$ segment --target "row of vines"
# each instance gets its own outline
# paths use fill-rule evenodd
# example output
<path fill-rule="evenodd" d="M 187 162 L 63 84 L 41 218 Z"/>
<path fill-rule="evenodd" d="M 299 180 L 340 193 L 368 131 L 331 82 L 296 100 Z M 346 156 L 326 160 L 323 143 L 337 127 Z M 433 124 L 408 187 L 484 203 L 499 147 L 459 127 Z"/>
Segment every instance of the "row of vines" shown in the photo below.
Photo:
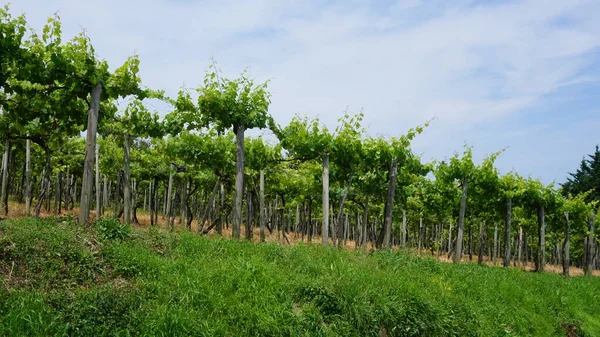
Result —
<path fill-rule="evenodd" d="M 0 134 L 2 157 L 0 214 L 10 214 L 9 197 L 25 204 L 25 215 L 40 216 L 42 209 L 59 214 L 66 209 L 79 209 L 78 223 L 89 224 L 92 216 L 116 216 L 126 223 L 140 223 L 140 213 L 148 216 L 146 225 L 188 228 L 202 234 L 231 228 L 233 239 L 252 239 L 256 232 L 263 241 L 268 233 L 275 234 L 284 242 L 294 239 L 340 246 L 352 241 L 357 247 L 389 248 L 393 246 L 408 247 L 438 255 L 445 254 L 458 263 L 466 253 L 482 262 L 486 258 L 505 265 L 532 264 L 542 272 L 547 263 L 562 264 L 566 275 L 572 265 L 583 267 L 587 276 L 600 266 L 598 238 L 595 232 L 597 205 L 584 193 L 570 196 L 555 186 L 512 172 L 500 175 L 494 164 L 501 151 L 491 154 L 481 162 L 474 162 L 470 146 L 448 159 L 425 164 L 411 149 L 411 141 L 429 127 L 429 121 L 396 137 L 372 137 L 362 124 L 363 114 L 345 114 L 331 131 L 318 120 L 298 115 L 287 125 L 281 125 L 269 114 L 270 94 L 266 83 L 257 83 L 244 72 L 236 79 L 225 78 L 214 63 L 209 67 L 201 87 L 182 89 L 175 98 L 144 86 L 139 75 L 140 60 L 135 54 L 113 71 L 97 54 L 85 33 L 63 42 L 60 18 L 52 16 L 39 35 L 28 27 L 24 16 L 12 16 L 7 6 L 0 10 Z M 244 135 L 249 129 L 268 129 L 277 137 L 276 143 Z M 149 109 L 148 100 L 162 100 L 172 108 L 164 117 Z"/>

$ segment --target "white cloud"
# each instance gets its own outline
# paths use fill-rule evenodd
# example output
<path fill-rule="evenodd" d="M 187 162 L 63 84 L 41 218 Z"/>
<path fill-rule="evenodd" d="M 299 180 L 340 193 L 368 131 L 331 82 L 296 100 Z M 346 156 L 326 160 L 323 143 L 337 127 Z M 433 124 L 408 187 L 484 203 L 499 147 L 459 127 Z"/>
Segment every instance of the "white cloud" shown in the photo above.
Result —
<path fill-rule="evenodd" d="M 271 111 L 280 123 L 287 123 L 295 113 L 318 115 L 332 127 L 348 105 L 351 111 L 364 110 L 371 133 L 395 135 L 436 115 L 434 125 L 414 145 L 426 158 L 448 156 L 466 141 L 487 153 L 503 148 L 512 138 L 477 137 L 478 126 L 496 124 L 499 133 L 509 134 L 502 121 L 518 114 L 526 114 L 547 95 L 555 94 L 561 87 L 597 78 L 597 74 L 581 74 L 587 65 L 597 62 L 594 53 L 600 45 L 600 23 L 592 13 L 600 13 L 600 3 L 594 0 L 514 1 L 500 3 L 399 1 L 384 9 L 379 1 L 334 1 L 324 7 L 320 1 L 232 1 L 153 1 L 131 0 L 125 1 L 21 0 L 13 5 L 13 12 L 27 12 L 30 24 L 40 28 L 46 18 L 59 8 L 67 35 L 74 35 L 84 26 L 100 54 L 115 67 L 133 52 L 140 53 L 142 74 L 146 84 L 175 93 L 182 84 L 193 87 L 199 84 L 211 57 L 215 57 L 226 74 L 234 76 L 247 66 L 258 79 L 272 79 L 273 102 Z M 550 176 L 534 164 L 521 167 L 522 173 L 541 176 L 548 181 L 562 176 Z M 528 136 L 544 139 L 550 134 L 537 130 Z M 526 158 L 532 153 L 517 151 L 520 155 L 512 159 Z M 567 168 L 572 163 L 552 163 Z M 554 158 L 566 158 L 558 152 Z"/>

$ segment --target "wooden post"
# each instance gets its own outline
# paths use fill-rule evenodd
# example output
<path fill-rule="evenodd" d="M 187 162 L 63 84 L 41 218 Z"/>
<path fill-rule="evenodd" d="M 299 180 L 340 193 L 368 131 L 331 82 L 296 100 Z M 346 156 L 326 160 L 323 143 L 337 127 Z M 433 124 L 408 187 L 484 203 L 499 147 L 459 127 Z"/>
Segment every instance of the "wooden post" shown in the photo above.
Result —
<path fill-rule="evenodd" d="M 394 196 L 396 185 L 396 178 L 398 166 L 398 162 L 395 158 L 392 162 L 389 176 L 390 180 L 388 187 L 387 197 L 384 208 L 384 215 L 383 238 L 383 247 L 387 248 L 391 248 L 392 217 L 393 203 Z"/>
<path fill-rule="evenodd" d="M 586 242 L 585 256 L 584 265 L 584 272 L 585 276 L 592 276 L 593 270 L 593 263 L 595 250 L 594 249 L 594 243 L 595 239 L 594 232 L 595 212 L 591 211 L 589 215 L 588 226 L 588 236 Z"/>
<path fill-rule="evenodd" d="M 26 207 L 26 216 L 31 216 L 31 196 L 32 192 L 31 179 L 31 142 L 28 138 L 26 141 L 26 178 L 25 182 L 26 186 L 26 201 L 25 199 Z"/>
<path fill-rule="evenodd" d="M 101 217 L 102 213 L 101 208 L 102 210 L 102 200 L 101 195 L 102 197 L 101 185 L 99 165 L 99 145 L 97 142 L 95 150 L 95 172 L 96 200 L 96 219 L 99 219 Z"/>
<path fill-rule="evenodd" d="M 8 175 L 10 155 L 10 149 L 11 145 L 9 140 L 6 140 L 5 145 L 5 149 L 3 157 L 2 174 L 2 179 L 0 207 L 0 213 L 7 215 L 8 213 Z"/>
<path fill-rule="evenodd" d="M 328 240 L 329 218 L 329 155 L 325 154 L 323 158 L 323 167 L 322 178 L 323 182 L 322 191 L 322 213 L 323 217 L 322 222 L 322 240 L 324 245 L 328 245 Z"/>
<path fill-rule="evenodd" d="M 244 136 L 245 128 L 242 124 L 235 128 L 236 140 L 236 169 L 235 194 L 233 208 L 233 219 L 232 238 L 239 240 L 241 234 L 242 208 L 244 185 Z"/>
<path fill-rule="evenodd" d="M 166 192 L 166 196 L 165 200 L 166 204 L 165 217 L 167 222 L 167 226 L 170 226 L 170 216 L 172 212 L 172 204 L 171 199 L 173 184 L 173 172 L 174 168 L 172 164 L 171 166 L 171 171 L 169 175 L 168 187 Z"/>
<path fill-rule="evenodd" d="M 84 163 L 81 198 L 79 216 L 79 223 L 82 225 L 88 223 L 89 219 L 90 203 L 93 181 L 94 155 L 96 145 L 96 141 L 98 121 L 98 115 L 100 100 L 100 96 L 102 88 L 102 84 L 98 82 L 91 93 L 91 98 L 88 113 L 87 138 L 86 141 L 86 155 Z"/>
<path fill-rule="evenodd" d="M 479 236 L 479 240 L 478 245 L 479 243 L 478 256 L 478 264 L 482 264 L 483 262 L 483 258 L 484 240 L 485 236 L 484 227 L 484 222 L 481 222 L 480 225 Z"/>
<path fill-rule="evenodd" d="M 505 229 L 505 233 L 504 237 L 505 239 L 504 245 L 505 243 L 505 253 L 503 266 L 507 268 L 510 264 L 511 253 L 510 248 L 510 237 L 511 227 L 512 205 L 512 199 L 508 197 L 506 206 Z"/>
<path fill-rule="evenodd" d="M 451 251 L 452 239 L 452 222 L 449 222 L 449 235 L 448 240 L 447 251 L 448 255 L 449 255 Z"/>
<path fill-rule="evenodd" d="M 125 224 L 129 225 L 131 221 L 131 195 L 130 172 L 130 146 L 129 135 L 125 134 L 123 137 L 124 141 L 124 168 L 123 185 L 124 199 L 123 197 L 124 205 L 124 220 Z"/>
<path fill-rule="evenodd" d="M 187 181 L 183 180 L 181 185 L 182 187 L 181 193 L 180 208 L 180 225 L 181 227 L 185 227 L 186 221 L 185 221 L 187 213 L 187 195 L 189 186 Z"/>
<path fill-rule="evenodd" d="M 55 197 L 54 210 L 54 214 L 60 214 L 60 202 L 61 190 L 60 191 L 61 182 L 60 184 L 61 178 L 61 173 L 57 172 L 56 176 L 55 187 Z"/>
<path fill-rule="evenodd" d="M 545 221 L 544 206 L 540 206 L 538 209 L 539 234 L 538 244 L 539 243 L 537 271 L 543 272 L 545 268 L 546 261 L 545 250 Z"/>
<path fill-rule="evenodd" d="M 565 231 L 563 249 L 563 255 L 564 253 L 563 262 L 563 275 L 568 276 L 569 276 L 570 256 L 569 257 L 570 241 L 570 231 L 569 214 L 570 213 L 566 212 L 564 213 L 565 219 Z"/>
<path fill-rule="evenodd" d="M 100 215 L 104 215 L 104 205 L 108 204 L 109 203 L 108 196 L 108 189 L 107 176 L 105 175 L 103 175 L 103 181 L 104 179 L 103 188 L 103 195 L 101 208 L 102 214 Z"/>
<path fill-rule="evenodd" d="M 406 247 L 407 226 L 407 224 L 406 210 L 402 209 L 402 225 L 400 242 L 400 246 L 404 248 L 405 247 Z"/>
<path fill-rule="evenodd" d="M 366 250 L 367 249 L 368 235 L 368 229 L 369 209 L 369 200 L 367 195 L 365 202 L 364 216 L 362 230 L 362 245 L 365 249 Z"/>
<path fill-rule="evenodd" d="M 225 200 L 225 194 L 224 185 L 221 181 L 220 183 L 219 196 L 220 209 L 223 209 Z M 218 222 L 216 227 L 218 235 L 222 235 L 223 225 L 225 223 L 226 219 L 221 213 L 220 215 L 221 218 Z"/>
<path fill-rule="evenodd" d="M 459 212 L 458 227 L 456 245 L 455 254 L 453 260 L 454 263 L 458 263 L 462 260 L 463 238 L 464 224 L 464 220 L 466 208 L 468 181 L 465 177 L 462 181 L 462 192 Z"/>

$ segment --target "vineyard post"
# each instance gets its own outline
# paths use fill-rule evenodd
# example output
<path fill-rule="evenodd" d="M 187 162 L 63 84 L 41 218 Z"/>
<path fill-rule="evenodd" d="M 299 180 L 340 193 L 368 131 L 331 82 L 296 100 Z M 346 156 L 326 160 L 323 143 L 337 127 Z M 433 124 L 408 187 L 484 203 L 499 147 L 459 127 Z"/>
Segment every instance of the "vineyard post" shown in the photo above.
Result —
<path fill-rule="evenodd" d="M 97 133 L 100 98 L 102 87 L 102 83 L 97 83 L 91 93 L 91 99 L 88 112 L 87 137 L 86 142 L 86 154 L 84 164 L 82 182 L 81 197 L 79 215 L 79 223 L 82 225 L 87 224 L 89 220 L 89 215 L 92 189 L 93 183 L 94 155 L 96 144 L 96 137 Z"/>
<path fill-rule="evenodd" d="M 25 202 L 26 204 L 25 209 L 26 207 L 26 216 L 31 216 L 31 195 L 32 191 L 31 180 L 31 142 L 28 138 L 26 141 L 26 177 L 25 182 L 26 198 Z"/>
<path fill-rule="evenodd" d="M 322 223 L 322 236 L 323 244 L 327 246 L 328 244 L 329 215 L 329 155 L 325 154 L 323 157 L 322 188 L 322 212 L 323 216 Z"/>

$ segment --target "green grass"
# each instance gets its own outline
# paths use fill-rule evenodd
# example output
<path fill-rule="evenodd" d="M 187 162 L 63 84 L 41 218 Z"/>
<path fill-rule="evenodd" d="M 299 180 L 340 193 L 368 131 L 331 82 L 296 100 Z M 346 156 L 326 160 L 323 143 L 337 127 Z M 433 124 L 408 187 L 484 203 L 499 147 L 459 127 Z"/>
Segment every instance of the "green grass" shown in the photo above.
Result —
<path fill-rule="evenodd" d="M 0 288 L 0 335 L 6 336 L 380 336 L 383 330 L 390 336 L 568 336 L 600 336 L 600 278 L 570 278 L 468 264 L 452 265 L 425 258 L 414 258 L 403 252 L 352 253 L 316 245 L 291 247 L 272 244 L 257 244 L 199 237 L 191 233 L 165 233 L 153 230 L 131 230 L 108 220 L 92 229 L 79 227 L 67 219 L 20 219 L 0 222 L 0 271 L 4 281 Z"/>

